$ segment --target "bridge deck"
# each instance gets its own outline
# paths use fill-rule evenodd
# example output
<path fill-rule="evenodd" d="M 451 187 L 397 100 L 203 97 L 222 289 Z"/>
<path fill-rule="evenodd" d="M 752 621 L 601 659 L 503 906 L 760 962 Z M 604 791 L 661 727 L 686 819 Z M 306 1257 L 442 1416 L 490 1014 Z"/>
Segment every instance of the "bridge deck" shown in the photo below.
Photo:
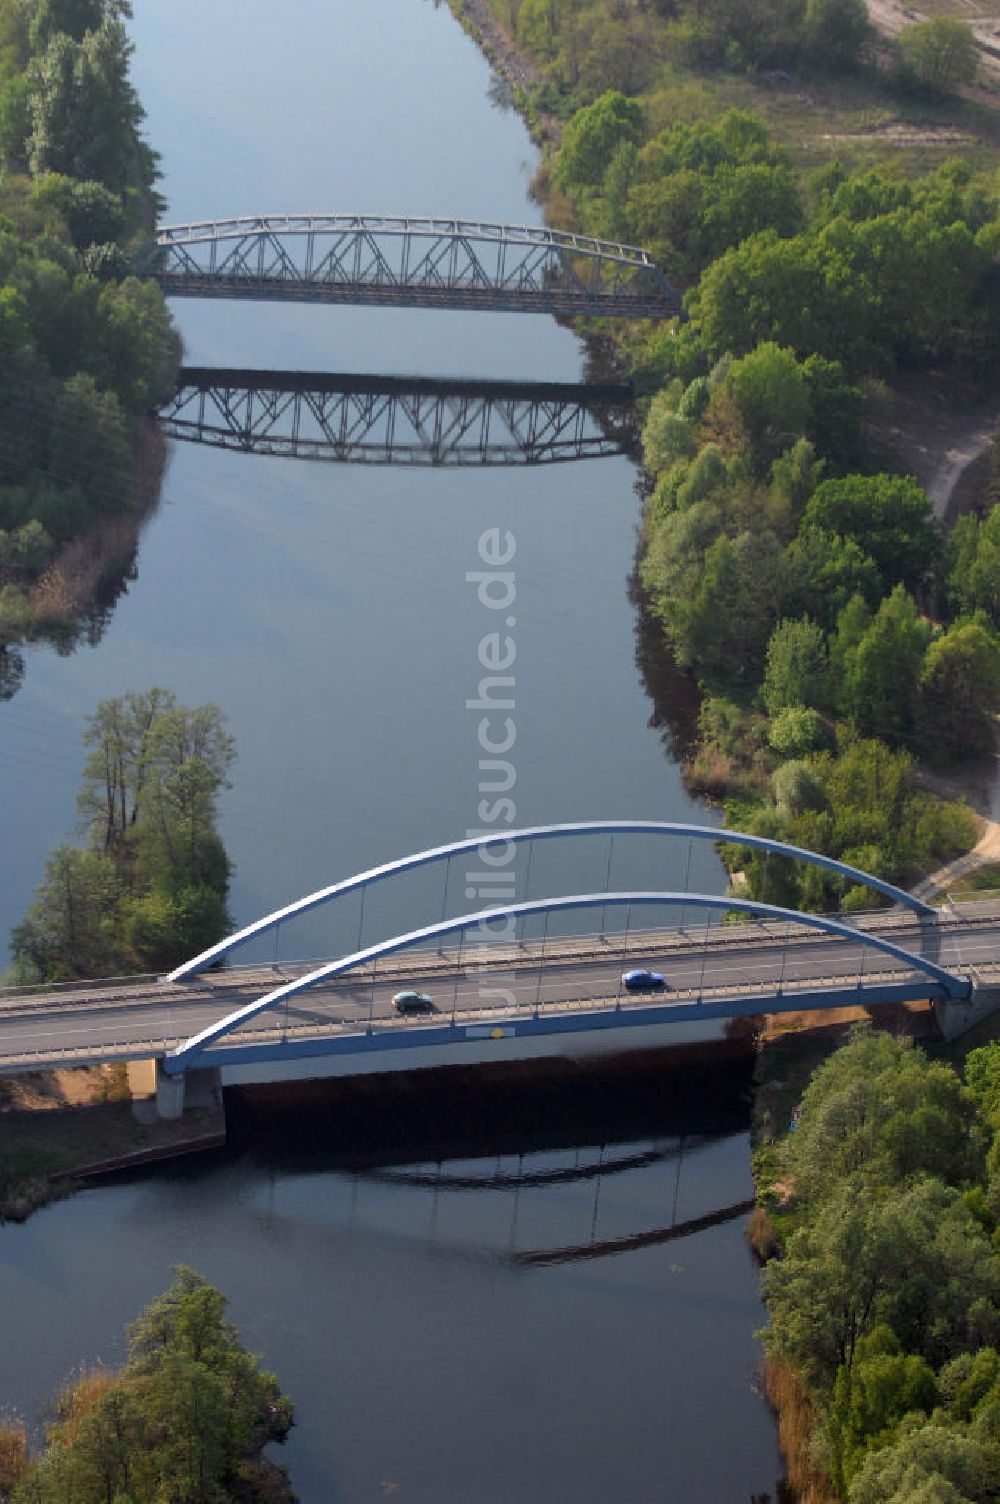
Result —
<path fill-rule="evenodd" d="M 155 277 L 169 296 L 339 303 L 661 319 L 680 315 L 681 300 L 644 249 L 533 226 L 517 226 L 412 217 L 341 215 L 261 215 L 248 218 L 161 227 L 153 244 L 136 260 L 138 273 Z"/>
<path fill-rule="evenodd" d="M 935 985 L 861 946 L 778 923 L 634 931 L 623 959 L 621 935 L 573 937 L 482 951 L 411 952 L 327 986 L 317 987 L 272 1015 L 262 1015 L 202 1056 L 199 1063 L 227 1063 L 264 1054 L 279 1057 L 394 1048 L 480 1036 L 492 1029 L 531 1034 L 847 1005 L 935 997 Z M 196 1031 L 272 988 L 277 980 L 311 969 L 311 964 L 211 972 L 188 984 L 167 984 L 154 979 L 124 979 L 119 983 L 0 994 L 0 1072 L 164 1054 Z M 1000 900 L 974 902 L 924 923 L 912 915 L 888 910 L 859 919 L 861 926 L 965 974 L 1000 980 Z M 666 994 L 619 995 L 618 978 L 623 966 L 647 964 L 666 973 L 670 986 Z M 433 993 L 437 1013 L 401 1019 L 392 1009 L 392 993 L 407 984 Z M 497 1002 L 486 993 L 491 986 L 509 989 L 514 1001 Z"/>

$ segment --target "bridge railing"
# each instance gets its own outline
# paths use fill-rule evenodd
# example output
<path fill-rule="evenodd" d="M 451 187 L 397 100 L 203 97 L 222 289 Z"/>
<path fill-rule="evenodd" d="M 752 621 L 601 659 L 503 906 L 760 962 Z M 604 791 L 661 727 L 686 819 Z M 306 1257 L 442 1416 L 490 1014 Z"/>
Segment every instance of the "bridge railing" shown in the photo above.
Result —
<path fill-rule="evenodd" d="M 167 1071 L 183 1071 L 207 1046 L 251 1020 L 315 986 L 356 969 L 362 963 L 414 948 L 424 942 L 486 926 L 501 919 L 601 908 L 624 908 L 629 912 L 653 905 L 665 907 L 700 907 L 706 910 L 733 911 L 783 920 L 852 941 L 903 963 L 933 983 L 938 995 L 955 999 L 967 997 L 972 984 L 925 957 L 910 951 L 881 936 L 862 931 L 835 920 L 730 896 L 668 892 L 632 892 L 573 895 L 514 904 L 503 904 L 418 929 L 352 953 L 278 987 L 199 1032 L 166 1059 Z"/>
<path fill-rule="evenodd" d="M 535 226 L 517 226 L 415 217 L 305 214 L 265 215 L 160 228 L 156 242 L 136 259 L 138 273 L 156 277 L 167 292 L 183 296 L 227 296 L 497 309 L 664 318 L 681 314 L 681 300 L 644 249 Z"/>

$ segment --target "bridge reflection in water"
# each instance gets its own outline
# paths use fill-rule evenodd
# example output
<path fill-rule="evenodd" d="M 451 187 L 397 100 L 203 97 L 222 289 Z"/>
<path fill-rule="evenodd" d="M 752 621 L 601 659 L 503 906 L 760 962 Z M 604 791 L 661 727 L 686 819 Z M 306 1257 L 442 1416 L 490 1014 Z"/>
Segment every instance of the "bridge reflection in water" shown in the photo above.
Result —
<path fill-rule="evenodd" d="M 356 464 L 423 466 L 529 466 L 606 457 L 625 453 L 635 442 L 631 387 L 623 384 L 567 384 L 216 368 L 186 367 L 180 370 L 175 395 L 159 411 L 160 426 L 170 437 L 246 453 Z"/>
<path fill-rule="evenodd" d="M 750 1194 L 748 1091 L 755 1057 L 752 1031 L 737 1028 L 710 1046 L 689 1046 L 625 1055 L 445 1068 L 412 1076 L 264 1083 L 232 1089 L 227 1095 L 231 1150 L 264 1171 L 274 1193 L 258 1210 L 278 1218 L 293 1206 L 316 1207 L 324 1195 L 310 1188 L 318 1176 L 342 1187 L 333 1221 L 414 1245 L 428 1241 L 443 1251 L 524 1269 L 597 1261 L 681 1242 L 717 1226 L 740 1240 Z"/>
<path fill-rule="evenodd" d="M 490 1168 L 473 1166 L 458 1172 L 441 1162 L 407 1169 L 368 1169 L 363 1178 L 383 1184 L 431 1192 L 434 1199 L 452 1192 L 506 1193 L 509 1221 L 506 1258 L 517 1267 L 545 1266 L 598 1259 L 687 1238 L 707 1229 L 748 1216 L 755 1202 L 749 1197 L 694 1215 L 678 1215 L 684 1156 L 712 1144 L 712 1138 L 697 1134 L 668 1141 L 656 1138 L 646 1148 L 635 1144 L 609 1147 L 604 1144 L 576 1148 L 571 1155 L 558 1156 L 528 1152 L 503 1160 L 499 1156 Z M 530 1235 L 525 1243 L 521 1203 L 521 1193 L 590 1181 L 587 1224 L 570 1240 L 536 1247 Z M 611 1227 L 601 1226 L 601 1195 L 604 1182 L 621 1175 L 634 1176 L 639 1172 L 662 1170 L 671 1165 L 670 1193 L 659 1202 L 660 1218 L 653 1227 L 626 1230 L 614 1216 Z"/>

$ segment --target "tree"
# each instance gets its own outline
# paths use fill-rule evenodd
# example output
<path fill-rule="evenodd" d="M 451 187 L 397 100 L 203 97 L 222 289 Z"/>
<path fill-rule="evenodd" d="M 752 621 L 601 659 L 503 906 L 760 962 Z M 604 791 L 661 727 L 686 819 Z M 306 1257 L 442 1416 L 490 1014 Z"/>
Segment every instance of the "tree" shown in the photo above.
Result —
<path fill-rule="evenodd" d="M 909 590 L 917 590 L 938 555 L 938 531 L 932 519 L 932 509 L 925 492 L 912 477 L 883 474 L 855 475 L 822 481 L 805 506 L 803 528 L 814 527 L 845 539 L 851 539 L 874 560 L 886 587 L 900 582 Z"/>
<path fill-rule="evenodd" d="M 78 850 L 62 845 L 49 857 L 35 903 L 29 908 L 26 918 L 12 933 L 11 950 L 16 959 L 31 963 L 46 980 L 108 977 L 127 969 L 116 933 L 116 913 L 122 885 L 115 863 L 103 852 Z"/>
<path fill-rule="evenodd" d="M 732 365 L 726 383 L 726 389 L 734 397 L 742 415 L 750 443 L 752 463 L 758 475 L 766 475 L 774 461 L 804 435 L 810 416 L 809 388 L 801 368 L 792 351 L 766 341 Z"/>
<path fill-rule="evenodd" d="M 841 707 L 860 729 L 893 742 L 910 738 L 916 728 L 920 705 L 919 688 L 925 655 L 932 630 L 918 615 L 914 602 L 901 584 L 882 603 L 853 653 L 845 655 L 839 697 Z"/>
<path fill-rule="evenodd" d="M 863 1463 L 867 1451 L 893 1442 L 903 1418 L 915 1413 L 929 1416 L 937 1399 L 937 1385 L 933 1371 L 922 1357 L 903 1353 L 898 1339 L 889 1327 L 880 1327 L 858 1342 L 854 1364 L 838 1370 L 828 1426 L 833 1462 L 832 1475 L 840 1497 L 846 1496 L 850 1482 Z"/>
<path fill-rule="evenodd" d="M 105 850 L 122 853 L 130 831 L 137 823 L 150 779 L 153 752 L 152 733 L 160 717 L 177 706 L 174 695 L 158 686 L 142 694 L 130 691 L 117 699 L 101 702 L 86 724 L 83 740 L 92 750 L 84 767 L 83 784 L 76 804 L 86 818 L 94 844 Z"/>
<path fill-rule="evenodd" d="M 781 548 L 771 532 L 744 533 L 731 540 L 725 536 L 717 538 L 705 555 L 703 569 L 676 641 L 683 662 L 690 663 L 712 692 L 746 697 L 754 691 L 762 678 L 767 643 L 774 626 L 780 594 Z"/>
<path fill-rule="evenodd" d="M 783 620 L 775 629 L 767 645 L 765 675 L 761 694 L 768 712 L 772 716 L 789 707 L 825 707 L 829 693 L 829 672 L 825 636 L 821 628 L 807 618 L 797 621 Z"/>
<path fill-rule="evenodd" d="M 958 1186 L 981 1169 L 984 1143 L 972 1105 L 953 1069 L 929 1060 L 917 1048 L 862 1027 L 814 1073 L 801 1101 L 798 1130 L 789 1142 L 788 1156 L 800 1199 L 811 1206 L 833 1194 L 847 1181 L 885 1188 L 903 1186 L 916 1172 L 931 1174 Z"/>
<path fill-rule="evenodd" d="M 768 741 L 772 748 L 782 757 L 797 759 L 821 747 L 826 739 L 826 734 L 822 719 L 817 710 L 795 704 L 781 710 L 771 719 L 768 728 Z"/>
<path fill-rule="evenodd" d="M 861 53 L 873 33 L 864 0 L 806 0 L 803 34 L 803 43 L 806 54 L 813 65 L 830 72 L 844 72 L 856 67 Z"/>
<path fill-rule="evenodd" d="M 812 615 L 827 631 L 834 630 L 840 614 L 855 597 L 867 609 L 877 607 L 883 592 L 882 580 L 874 561 L 853 538 L 845 538 L 817 527 L 803 527 L 786 549 L 786 592 L 783 602 L 783 611 L 790 616 Z"/>
<path fill-rule="evenodd" d="M 944 762 L 990 754 L 994 744 L 994 715 L 1000 708 L 1000 638 L 980 621 L 962 621 L 935 639 L 928 648 L 920 677 L 921 742 L 931 760 Z"/>
<path fill-rule="evenodd" d="M 923 1357 L 934 1368 L 968 1346 L 991 1341 L 1000 1330 L 1000 1271 L 987 1240 L 973 1222 L 958 1192 L 926 1178 L 899 1189 L 874 1191 L 849 1181 L 839 1182 L 809 1221 L 791 1235 L 784 1260 L 766 1264 L 762 1282 L 772 1321 L 764 1340 L 769 1353 L 795 1363 L 814 1392 L 828 1399 L 839 1369 L 853 1366 L 859 1342 L 881 1324 L 896 1332 L 904 1349 Z"/>
<path fill-rule="evenodd" d="M 995 1497 L 1000 1478 L 995 1451 L 939 1422 L 914 1419 L 892 1445 L 872 1452 L 851 1485 L 848 1504 L 987 1504 Z"/>
<path fill-rule="evenodd" d="M 972 513 L 959 518 L 947 541 L 946 552 L 947 588 L 951 604 L 964 614 L 983 611 L 996 628 L 1000 629 L 1000 505 L 995 505 L 981 522 Z"/>
<path fill-rule="evenodd" d="M 772 786 L 777 807 L 790 814 L 797 814 L 806 809 L 822 809 L 826 802 L 822 782 L 806 761 L 792 760 L 784 763 L 776 769 L 772 777 Z"/>
<path fill-rule="evenodd" d="M 32 60 L 27 73 L 32 131 L 26 144 L 32 173 L 55 172 L 77 179 L 97 181 L 117 193 L 125 192 L 135 174 L 137 130 L 143 114 L 127 77 L 132 48 L 121 21 L 107 20 L 97 30 L 86 31 L 78 42 L 64 32 L 55 32 L 43 53 Z"/>
<path fill-rule="evenodd" d="M 611 88 L 592 103 L 578 111 L 568 123 L 563 134 L 556 175 L 560 185 L 571 191 L 597 186 L 601 183 L 617 149 L 627 141 L 638 147 L 642 140 L 645 111 L 640 103 Z"/>
<path fill-rule="evenodd" d="M 246 1466 L 268 1442 L 283 1442 L 292 1423 L 292 1408 L 276 1381 L 244 1347 L 234 1327 L 224 1319 L 225 1298 L 190 1269 L 181 1267 L 171 1290 L 143 1312 L 132 1328 L 129 1363 L 119 1375 L 93 1375 L 78 1382 L 60 1398 L 44 1454 L 30 1462 L 14 1494 L 14 1504 L 122 1504 L 167 1499 L 182 1504 L 217 1504 L 251 1497 Z M 273 1498 L 290 1501 L 292 1495 L 272 1477 Z"/>
<path fill-rule="evenodd" d="M 978 69 L 978 53 L 971 27 L 953 18 L 943 16 L 909 26 L 901 35 L 899 45 L 905 68 L 916 82 L 932 93 L 947 93 L 960 85 L 974 82 Z"/>
<path fill-rule="evenodd" d="M 644 461 L 647 469 L 655 476 L 676 460 L 690 455 L 694 441 L 695 425 L 676 411 L 677 396 L 668 389 L 656 394 L 652 399 L 642 433 Z"/>

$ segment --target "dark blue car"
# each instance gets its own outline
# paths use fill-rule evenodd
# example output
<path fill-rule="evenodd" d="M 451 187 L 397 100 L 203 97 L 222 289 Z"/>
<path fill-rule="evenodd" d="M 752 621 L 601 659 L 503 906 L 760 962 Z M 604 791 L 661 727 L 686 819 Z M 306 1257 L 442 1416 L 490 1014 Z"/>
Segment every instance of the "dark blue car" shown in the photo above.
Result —
<path fill-rule="evenodd" d="M 626 990 L 633 991 L 659 990 L 665 988 L 666 984 L 663 974 L 647 969 L 632 969 L 622 974 L 621 981 Z"/>

